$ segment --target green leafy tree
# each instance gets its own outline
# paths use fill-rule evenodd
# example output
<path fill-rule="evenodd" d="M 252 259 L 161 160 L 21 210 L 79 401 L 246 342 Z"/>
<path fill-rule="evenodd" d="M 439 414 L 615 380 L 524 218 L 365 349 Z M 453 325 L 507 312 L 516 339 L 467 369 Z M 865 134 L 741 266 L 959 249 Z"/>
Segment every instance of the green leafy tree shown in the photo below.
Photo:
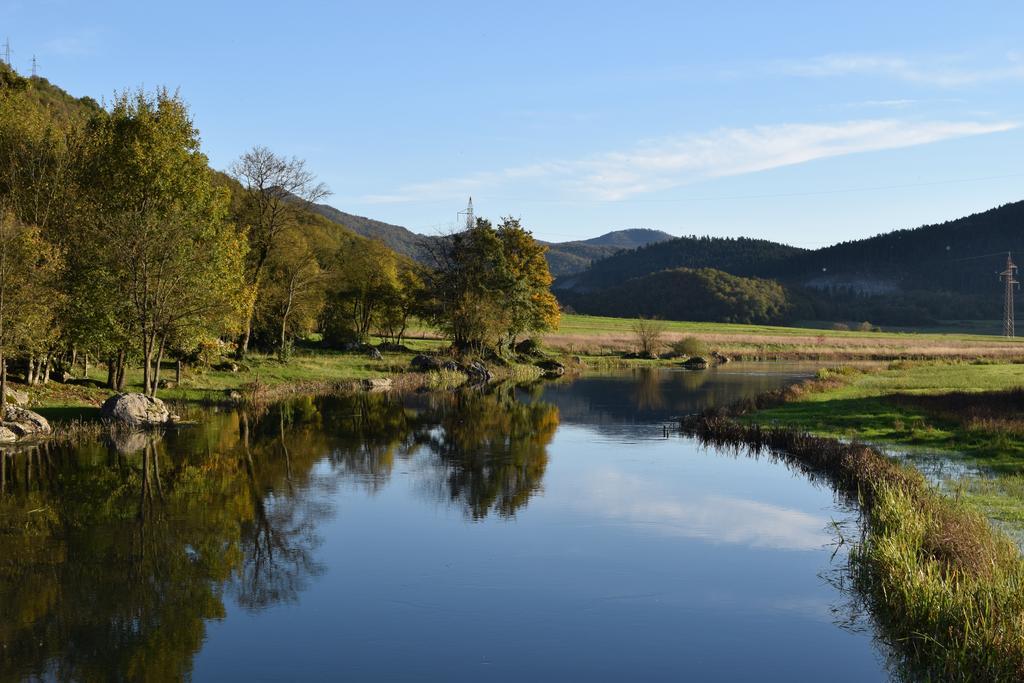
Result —
<path fill-rule="evenodd" d="M 84 253 L 88 253 L 86 285 L 88 301 L 105 310 L 105 317 L 118 319 L 123 344 L 133 338 L 142 357 L 144 391 L 155 395 L 160 364 L 168 339 L 205 333 L 213 336 L 237 329 L 243 302 L 246 241 L 227 220 L 229 195 L 214 186 L 205 155 L 200 152 L 198 133 L 181 98 L 163 88 L 151 94 L 142 91 L 118 95 L 108 115 L 99 115 L 90 120 L 88 159 L 82 170 L 90 211 L 81 232 Z"/>

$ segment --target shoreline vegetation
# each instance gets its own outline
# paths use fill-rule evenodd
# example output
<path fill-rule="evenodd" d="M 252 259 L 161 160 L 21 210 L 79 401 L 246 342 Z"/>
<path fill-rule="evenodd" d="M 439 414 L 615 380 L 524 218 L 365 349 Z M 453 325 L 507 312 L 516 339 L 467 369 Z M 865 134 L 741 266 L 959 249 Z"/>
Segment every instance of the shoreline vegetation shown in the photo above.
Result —
<path fill-rule="evenodd" d="M 850 569 L 857 588 L 868 598 L 883 637 L 892 644 L 914 676 L 944 680 L 1020 680 L 1024 671 L 1024 560 L 1019 543 L 1024 511 L 1023 413 L 1024 366 L 1001 363 L 899 362 L 820 369 L 814 378 L 725 407 L 713 408 L 683 419 L 683 429 L 708 444 L 775 458 L 814 479 L 824 480 L 861 510 L 864 524 L 861 537 L 851 546 Z M 977 470 L 938 480 L 925 474 L 928 461 L 943 458 Z M 917 454 L 908 461 L 885 454 L 893 447 Z"/>
<path fill-rule="evenodd" d="M 682 426 L 705 444 L 749 451 L 754 457 L 764 455 L 783 462 L 813 479 L 827 481 L 838 493 L 859 504 L 865 522 L 863 536 L 850 550 L 850 566 L 857 588 L 869 597 L 884 638 L 903 656 L 909 669 L 927 679 L 956 680 L 1019 680 L 1024 674 L 1024 561 L 1015 542 L 988 522 L 981 512 L 932 488 L 920 473 L 885 456 L 869 446 L 813 436 L 793 429 L 742 423 L 717 413 L 688 417 Z"/>

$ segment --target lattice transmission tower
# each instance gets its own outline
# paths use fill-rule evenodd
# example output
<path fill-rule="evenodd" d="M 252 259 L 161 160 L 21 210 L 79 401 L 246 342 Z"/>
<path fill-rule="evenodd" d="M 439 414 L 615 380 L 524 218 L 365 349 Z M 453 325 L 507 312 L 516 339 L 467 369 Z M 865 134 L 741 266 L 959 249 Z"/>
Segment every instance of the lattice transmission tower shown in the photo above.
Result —
<path fill-rule="evenodd" d="M 1011 255 L 1008 251 L 1005 270 L 1000 273 L 1000 278 L 1004 283 L 1005 287 L 1004 300 L 1004 336 L 1009 337 L 1015 337 L 1014 302 L 1014 286 L 1020 284 L 1016 277 L 1017 266 L 1012 261 Z"/>
<path fill-rule="evenodd" d="M 457 224 L 461 222 L 464 224 L 464 229 L 468 230 L 475 227 L 475 219 L 472 199 L 470 196 L 466 209 L 457 213 Z"/>

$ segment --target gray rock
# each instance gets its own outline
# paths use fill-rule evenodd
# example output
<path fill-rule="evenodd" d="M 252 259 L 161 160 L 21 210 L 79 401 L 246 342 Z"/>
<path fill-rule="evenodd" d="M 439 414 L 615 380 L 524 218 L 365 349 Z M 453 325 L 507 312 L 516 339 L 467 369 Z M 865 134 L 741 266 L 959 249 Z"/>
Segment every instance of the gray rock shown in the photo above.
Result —
<path fill-rule="evenodd" d="M 421 372 L 426 372 L 435 370 L 439 370 L 444 366 L 444 361 L 437 357 L 420 354 L 413 357 L 410 363 L 412 369 Z"/>
<path fill-rule="evenodd" d="M 118 422 L 137 427 L 159 426 L 170 422 L 172 417 L 170 412 L 161 399 L 150 397 L 140 393 L 126 393 L 115 395 L 106 400 L 101 408 L 101 414 L 104 419 Z"/>
<path fill-rule="evenodd" d="M 160 433 L 151 431 L 141 431 L 133 429 L 112 429 L 110 435 L 110 439 L 112 444 L 119 453 L 126 455 L 138 452 L 143 450 L 150 445 L 156 443 L 160 438 Z"/>
<path fill-rule="evenodd" d="M 362 380 L 362 386 L 364 390 L 371 391 L 389 391 L 392 387 L 392 380 L 389 378 L 371 378 Z"/>
<path fill-rule="evenodd" d="M 682 363 L 683 367 L 690 369 L 705 369 L 709 367 L 709 363 L 707 359 L 699 356 L 692 356 Z"/>
<path fill-rule="evenodd" d="M 18 440 L 18 434 L 17 434 L 6 426 L 0 425 L 0 443 L 12 443 Z"/>
<path fill-rule="evenodd" d="M 383 360 L 383 356 L 379 350 L 375 348 L 371 348 L 368 354 L 371 360 Z"/>
<path fill-rule="evenodd" d="M 12 405 L 6 405 L 3 414 L 3 426 L 12 431 L 19 437 L 50 434 L 51 430 L 49 423 L 44 417 L 32 411 Z"/>

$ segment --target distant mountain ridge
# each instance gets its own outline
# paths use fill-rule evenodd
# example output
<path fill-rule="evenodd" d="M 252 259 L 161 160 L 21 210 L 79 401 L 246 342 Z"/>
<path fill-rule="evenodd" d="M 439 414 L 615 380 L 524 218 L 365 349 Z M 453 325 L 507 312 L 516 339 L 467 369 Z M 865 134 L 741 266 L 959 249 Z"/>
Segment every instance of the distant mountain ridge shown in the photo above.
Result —
<path fill-rule="evenodd" d="M 789 300 L 790 319 L 839 320 L 863 320 L 894 325 L 922 325 L 947 320 L 997 319 L 1002 314 L 1002 287 L 996 274 L 1004 267 L 1008 251 L 1024 262 L 1024 201 L 1018 201 L 946 222 L 895 231 L 812 250 L 801 249 L 764 240 L 685 237 L 612 255 L 595 263 L 586 270 L 557 279 L 554 288 L 560 299 L 583 313 L 625 315 L 681 316 L 685 311 L 675 302 L 652 306 L 649 300 L 630 302 L 630 296 L 643 298 L 647 281 L 656 274 L 673 269 L 715 269 L 738 277 L 770 279 L 785 286 Z M 658 290 L 662 298 L 669 291 L 663 287 Z"/>
<path fill-rule="evenodd" d="M 613 231 L 590 239 L 557 243 L 545 242 L 548 247 L 547 259 L 553 276 L 560 277 L 584 270 L 593 262 L 622 251 L 672 239 L 673 235 L 657 230 L 639 228 Z M 418 234 L 404 227 L 344 212 L 325 204 L 317 204 L 312 207 L 313 211 L 330 220 L 346 227 L 360 235 L 383 242 L 393 250 L 422 262 L 429 262 L 429 245 L 441 237 Z"/>

